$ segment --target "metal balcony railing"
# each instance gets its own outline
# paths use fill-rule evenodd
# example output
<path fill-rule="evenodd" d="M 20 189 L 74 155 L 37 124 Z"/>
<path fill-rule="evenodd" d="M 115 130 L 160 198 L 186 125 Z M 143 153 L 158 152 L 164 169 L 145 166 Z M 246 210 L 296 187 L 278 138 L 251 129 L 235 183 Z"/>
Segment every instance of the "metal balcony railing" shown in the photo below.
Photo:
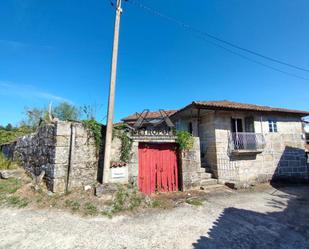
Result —
<path fill-rule="evenodd" d="M 259 133 L 243 132 L 231 132 L 230 135 L 229 147 L 232 152 L 235 151 L 253 151 L 251 152 L 258 151 L 256 152 L 261 151 L 264 149 L 266 142 L 265 144 L 265 139 L 263 134 Z"/>

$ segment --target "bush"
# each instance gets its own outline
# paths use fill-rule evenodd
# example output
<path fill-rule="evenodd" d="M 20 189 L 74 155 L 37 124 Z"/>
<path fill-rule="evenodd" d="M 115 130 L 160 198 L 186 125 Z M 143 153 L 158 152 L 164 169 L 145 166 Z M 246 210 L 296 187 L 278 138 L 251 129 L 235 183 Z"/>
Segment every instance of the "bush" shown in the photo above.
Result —
<path fill-rule="evenodd" d="M 189 132 L 185 131 L 177 131 L 176 135 L 177 135 L 176 141 L 178 144 L 181 151 L 185 150 L 189 150 L 192 149 L 194 142 L 194 140 L 192 136 Z"/>
<path fill-rule="evenodd" d="M 23 125 L 17 128 L 12 128 L 11 130 L 7 130 L 4 128 L 0 129 L 0 144 L 11 142 L 15 140 L 19 137 L 24 136 L 24 135 L 32 133 L 34 131 L 31 127 Z"/>

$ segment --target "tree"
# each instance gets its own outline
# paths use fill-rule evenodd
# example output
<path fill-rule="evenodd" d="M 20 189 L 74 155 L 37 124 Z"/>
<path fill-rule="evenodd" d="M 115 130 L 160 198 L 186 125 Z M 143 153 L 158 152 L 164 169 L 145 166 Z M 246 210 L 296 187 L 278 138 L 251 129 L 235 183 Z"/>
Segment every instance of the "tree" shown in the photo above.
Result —
<path fill-rule="evenodd" d="M 25 108 L 25 113 L 26 117 L 25 120 L 22 121 L 22 124 L 34 128 L 38 126 L 42 120 L 46 120 L 46 119 L 48 116 L 48 112 L 46 108 L 39 108 L 33 107 L 35 108 Z"/>
<path fill-rule="evenodd" d="M 66 102 L 62 102 L 64 103 L 61 103 L 57 106 L 54 108 L 53 113 L 55 116 L 56 117 L 63 121 L 68 120 L 79 120 L 80 116 L 80 112 L 78 108 Z"/>
<path fill-rule="evenodd" d="M 10 131 L 14 130 L 13 129 L 13 125 L 10 123 L 8 123 L 5 128 L 5 130 Z"/>

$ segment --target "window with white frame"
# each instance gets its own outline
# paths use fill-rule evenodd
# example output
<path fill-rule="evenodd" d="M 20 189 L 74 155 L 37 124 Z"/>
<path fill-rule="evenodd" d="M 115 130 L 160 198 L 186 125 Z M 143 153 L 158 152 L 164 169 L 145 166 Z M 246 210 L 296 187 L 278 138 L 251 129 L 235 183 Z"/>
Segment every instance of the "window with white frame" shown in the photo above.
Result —
<path fill-rule="evenodd" d="M 278 132 L 277 125 L 277 121 L 275 120 L 268 120 L 269 128 L 269 132 Z"/>

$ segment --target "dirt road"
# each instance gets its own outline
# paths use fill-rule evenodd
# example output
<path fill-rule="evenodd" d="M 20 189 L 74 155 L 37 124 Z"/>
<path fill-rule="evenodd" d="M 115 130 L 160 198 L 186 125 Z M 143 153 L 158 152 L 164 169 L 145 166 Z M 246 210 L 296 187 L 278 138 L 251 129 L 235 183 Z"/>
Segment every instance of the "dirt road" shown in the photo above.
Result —
<path fill-rule="evenodd" d="M 309 248 L 309 186 L 292 186 L 294 187 L 276 188 L 268 187 L 258 191 L 225 192 L 218 195 L 209 197 L 203 206 L 197 207 L 186 204 L 180 207 L 170 210 L 157 211 L 131 217 L 116 217 L 112 219 L 104 218 L 84 218 L 61 212 L 45 210 L 38 211 L 26 209 L 0 209 L 0 248 L 59 248 L 63 249 L 70 248 L 166 248 L 289 248 Z"/>

